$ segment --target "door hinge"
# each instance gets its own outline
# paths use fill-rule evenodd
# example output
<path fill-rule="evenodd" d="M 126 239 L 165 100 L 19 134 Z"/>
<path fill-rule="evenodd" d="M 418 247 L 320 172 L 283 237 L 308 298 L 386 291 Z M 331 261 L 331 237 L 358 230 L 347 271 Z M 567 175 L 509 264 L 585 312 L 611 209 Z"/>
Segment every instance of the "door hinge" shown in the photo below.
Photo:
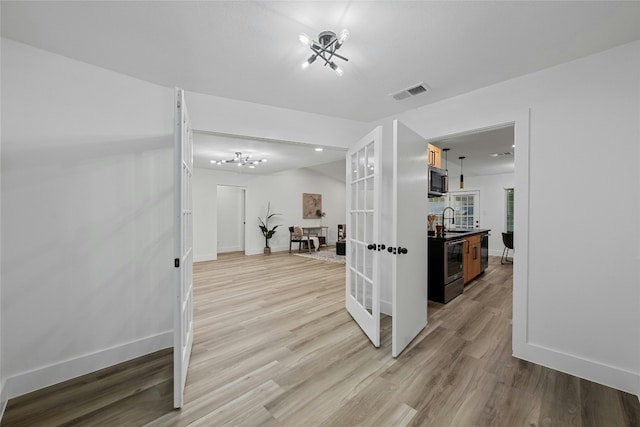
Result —
<path fill-rule="evenodd" d="M 179 268 L 180 267 L 180 263 L 179 258 L 175 258 L 174 261 L 174 266 L 175 268 Z"/>

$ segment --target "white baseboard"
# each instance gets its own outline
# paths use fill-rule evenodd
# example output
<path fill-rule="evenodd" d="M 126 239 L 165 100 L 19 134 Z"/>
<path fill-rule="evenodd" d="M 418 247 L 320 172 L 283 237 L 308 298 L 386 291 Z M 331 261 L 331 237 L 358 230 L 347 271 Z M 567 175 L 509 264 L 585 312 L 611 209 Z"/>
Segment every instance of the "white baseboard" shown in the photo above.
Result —
<path fill-rule="evenodd" d="M 2 419 L 7 405 L 8 400 L 5 393 L 6 388 L 5 386 L 5 382 L 4 381 L 0 382 L 0 423 Z"/>
<path fill-rule="evenodd" d="M 380 303 L 380 309 L 381 313 L 390 316 L 392 316 L 392 303 L 388 301 L 381 300 Z"/>
<path fill-rule="evenodd" d="M 193 262 L 213 261 L 217 260 L 217 253 L 213 253 L 211 254 L 194 255 L 194 259 Z"/>
<path fill-rule="evenodd" d="M 7 400 L 28 393 L 114 365 L 173 346 L 173 330 L 99 351 L 12 376 L 6 379 L 3 397 Z"/>
<path fill-rule="evenodd" d="M 530 343 L 526 343 L 522 347 L 519 352 L 514 351 L 514 357 L 528 361 L 556 370 L 563 372 L 626 392 L 635 395 L 640 395 L 640 390 L 638 389 L 640 382 L 640 375 L 636 372 L 632 372 L 569 354 L 561 352 L 539 345 Z"/>
<path fill-rule="evenodd" d="M 243 249 L 239 246 L 231 246 L 229 247 L 219 247 L 217 253 L 220 254 L 220 253 L 235 252 L 242 251 Z"/>

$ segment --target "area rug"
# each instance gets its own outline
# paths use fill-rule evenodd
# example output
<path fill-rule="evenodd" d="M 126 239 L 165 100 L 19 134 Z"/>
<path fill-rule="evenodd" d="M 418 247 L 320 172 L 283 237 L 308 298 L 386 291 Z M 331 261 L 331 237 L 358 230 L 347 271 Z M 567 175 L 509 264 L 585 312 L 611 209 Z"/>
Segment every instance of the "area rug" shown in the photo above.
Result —
<path fill-rule="evenodd" d="M 339 263 L 346 264 L 346 257 L 342 256 L 336 255 L 335 250 L 323 250 L 319 251 L 310 253 L 306 252 L 295 253 L 294 255 L 301 256 L 301 257 L 310 258 L 323 261 Z"/>

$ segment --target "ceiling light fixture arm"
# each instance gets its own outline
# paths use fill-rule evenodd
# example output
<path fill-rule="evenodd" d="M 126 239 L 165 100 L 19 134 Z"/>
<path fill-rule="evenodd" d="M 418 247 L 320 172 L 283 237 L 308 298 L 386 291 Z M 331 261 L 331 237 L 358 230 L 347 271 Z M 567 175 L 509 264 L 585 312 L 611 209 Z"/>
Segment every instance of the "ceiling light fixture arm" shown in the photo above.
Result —
<path fill-rule="evenodd" d="M 339 54 L 338 54 L 334 51 L 329 50 L 319 45 L 314 45 L 310 48 L 315 52 L 316 52 L 316 55 L 321 55 L 322 57 L 322 52 L 326 52 L 336 57 L 348 62 L 348 58 L 345 57 Z M 331 59 L 331 57 L 328 58 Z M 324 60 L 327 61 L 327 59 Z"/>

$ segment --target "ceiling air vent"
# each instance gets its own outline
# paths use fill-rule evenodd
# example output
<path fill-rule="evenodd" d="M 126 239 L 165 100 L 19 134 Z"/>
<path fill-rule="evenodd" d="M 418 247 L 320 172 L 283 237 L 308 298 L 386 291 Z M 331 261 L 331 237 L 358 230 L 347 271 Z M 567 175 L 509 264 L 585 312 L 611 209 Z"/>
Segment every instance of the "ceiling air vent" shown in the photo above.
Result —
<path fill-rule="evenodd" d="M 397 92 L 390 95 L 396 100 L 403 100 L 409 97 L 417 95 L 428 91 L 428 87 L 422 82 L 418 84 L 402 90 Z"/>

